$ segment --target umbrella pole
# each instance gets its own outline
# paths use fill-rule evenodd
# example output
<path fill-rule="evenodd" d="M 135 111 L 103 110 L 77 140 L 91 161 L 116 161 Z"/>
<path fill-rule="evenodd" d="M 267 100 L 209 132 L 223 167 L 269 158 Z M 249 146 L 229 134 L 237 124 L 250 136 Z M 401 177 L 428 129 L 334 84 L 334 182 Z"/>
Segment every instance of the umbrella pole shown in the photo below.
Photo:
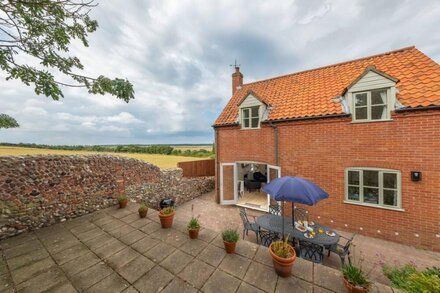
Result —
<path fill-rule="evenodd" d="M 292 226 L 295 227 L 294 222 L 294 218 L 295 220 L 294 215 L 295 211 L 294 210 L 294 203 L 291 203 L 292 213 Z"/>
<path fill-rule="evenodd" d="M 285 234 L 284 219 L 285 221 L 284 212 L 284 201 L 282 201 L 282 238 L 283 242 L 285 239 L 285 235 L 283 234 Z"/>

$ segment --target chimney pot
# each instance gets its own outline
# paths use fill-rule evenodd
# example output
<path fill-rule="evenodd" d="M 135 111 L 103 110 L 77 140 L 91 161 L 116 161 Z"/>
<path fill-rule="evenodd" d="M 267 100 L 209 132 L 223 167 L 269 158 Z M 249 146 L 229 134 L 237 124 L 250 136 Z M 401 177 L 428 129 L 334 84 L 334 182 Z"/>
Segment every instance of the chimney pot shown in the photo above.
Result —
<path fill-rule="evenodd" d="M 239 66 L 235 66 L 235 71 L 232 75 L 232 93 L 233 95 L 236 91 L 237 90 L 241 88 L 243 84 L 243 75 L 240 71 L 240 67 Z"/>

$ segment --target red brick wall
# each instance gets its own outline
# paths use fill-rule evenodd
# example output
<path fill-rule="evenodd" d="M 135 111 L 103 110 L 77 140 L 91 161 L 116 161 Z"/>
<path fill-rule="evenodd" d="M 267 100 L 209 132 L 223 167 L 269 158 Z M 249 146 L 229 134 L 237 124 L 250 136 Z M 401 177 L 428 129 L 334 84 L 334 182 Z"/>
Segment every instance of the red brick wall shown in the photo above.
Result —
<path fill-rule="evenodd" d="M 279 131 L 279 158 L 282 175 L 293 175 L 307 178 L 317 183 L 330 194 L 330 198 L 321 202 L 315 207 L 307 207 L 317 221 L 335 228 L 440 251 L 440 239 L 436 235 L 440 234 L 440 113 L 433 111 L 392 114 L 393 122 L 351 123 L 351 118 L 334 118 L 289 122 L 277 124 Z M 402 207 L 404 212 L 355 205 L 344 203 L 344 170 L 349 167 L 371 167 L 400 170 L 402 178 Z M 274 131 L 266 124 L 259 130 L 241 130 L 237 127 L 223 127 L 217 129 L 218 162 L 232 162 L 240 160 L 252 160 L 275 164 Z M 422 182 L 411 182 L 410 173 L 413 169 L 423 173 Z"/>

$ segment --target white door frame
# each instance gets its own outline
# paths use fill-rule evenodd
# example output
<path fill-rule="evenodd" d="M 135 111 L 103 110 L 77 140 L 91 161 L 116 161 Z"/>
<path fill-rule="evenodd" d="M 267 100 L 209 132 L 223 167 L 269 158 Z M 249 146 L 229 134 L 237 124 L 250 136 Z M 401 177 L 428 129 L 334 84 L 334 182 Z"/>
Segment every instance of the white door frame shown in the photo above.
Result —
<path fill-rule="evenodd" d="M 232 205 L 237 203 L 238 202 L 238 198 L 237 185 L 238 184 L 237 179 L 238 176 L 237 171 L 237 164 L 235 163 L 221 163 L 220 166 L 220 204 L 223 205 Z M 223 167 L 225 166 L 233 166 L 233 174 L 234 194 L 234 199 L 232 200 L 224 200 L 224 193 L 223 195 L 224 189 L 223 185 L 224 183 L 223 181 L 224 177 L 224 173 Z"/>
<path fill-rule="evenodd" d="M 270 170 L 272 169 L 277 170 L 278 177 L 276 178 L 280 178 L 281 176 L 281 167 L 279 166 L 271 165 L 267 165 L 267 183 L 269 183 L 273 178 L 271 180 L 270 175 Z M 270 206 L 270 196 L 268 193 L 267 196 L 268 206 Z"/>

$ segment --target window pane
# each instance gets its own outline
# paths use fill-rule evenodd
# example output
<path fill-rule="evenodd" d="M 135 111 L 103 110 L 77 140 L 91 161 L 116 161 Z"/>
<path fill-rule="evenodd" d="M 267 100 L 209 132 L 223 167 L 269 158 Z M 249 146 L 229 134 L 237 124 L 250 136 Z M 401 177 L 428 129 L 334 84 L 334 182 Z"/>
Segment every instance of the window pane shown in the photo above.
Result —
<path fill-rule="evenodd" d="M 386 117 L 386 106 L 372 106 L 371 111 L 371 118 L 372 120 L 376 120 L 385 119 Z"/>
<path fill-rule="evenodd" d="M 349 186 L 348 189 L 348 200 L 352 200 L 359 201 L 359 187 Z"/>
<path fill-rule="evenodd" d="M 249 128 L 249 119 L 244 119 L 243 122 L 244 122 L 244 126 L 245 128 Z"/>
<path fill-rule="evenodd" d="M 355 106 L 366 106 L 367 104 L 367 93 L 362 93 L 360 94 L 356 94 L 355 97 Z"/>
<path fill-rule="evenodd" d="M 383 184 L 384 188 L 392 188 L 396 189 L 397 187 L 397 174 L 389 173 L 384 173 L 383 176 Z"/>
<path fill-rule="evenodd" d="M 379 104 L 386 104 L 387 98 L 387 91 L 385 90 L 376 90 L 371 92 L 371 103 L 372 105 Z"/>
<path fill-rule="evenodd" d="M 355 118 L 356 120 L 360 120 L 367 119 L 367 107 L 363 107 L 361 108 L 355 108 Z"/>
<path fill-rule="evenodd" d="M 259 107 L 253 107 L 251 108 L 252 112 L 252 117 L 257 117 L 259 116 L 258 111 L 259 113 Z"/>
<path fill-rule="evenodd" d="M 379 194 L 379 189 L 375 188 L 364 188 L 364 202 L 367 203 L 374 204 L 378 204 Z"/>
<path fill-rule="evenodd" d="M 359 171 L 348 171 L 348 184 L 351 185 L 359 185 Z"/>
<path fill-rule="evenodd" d="M 384 189 L 383 194 L 384 205 L 397 206 L 397 191 L 395 190 L 385 190 Z"/>
<path fill-rule="evenodd" d="M 363 170 L 363 185 L 366 186 L 371 186 L 378 187 L 378 181 L 379 183 L 378 176 L 379 172 L 377 171 L 369 171 L 365 170 L 364 172 Z"/>
<path fill-rule="evenodd" d="M 244 118 L 248 118 L 249 116 L 249 109 L 243 109 L 242 113 Z"/>
<path fill-rule="evenodd" d="M 259 118 L 252 118 L 252 128 L 257 128 L 259 125 Z"/>

